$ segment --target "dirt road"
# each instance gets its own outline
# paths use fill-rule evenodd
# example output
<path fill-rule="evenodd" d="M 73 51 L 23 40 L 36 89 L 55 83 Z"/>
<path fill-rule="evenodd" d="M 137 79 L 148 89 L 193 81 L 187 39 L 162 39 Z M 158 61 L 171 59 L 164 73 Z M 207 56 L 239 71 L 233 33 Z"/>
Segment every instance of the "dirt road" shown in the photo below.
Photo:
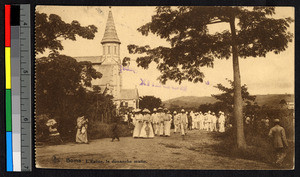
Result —
<path fill-rule="evenodd" d="M 215 152 L 211 147 L 213 145 L 220 142 L 213 139 L 210 133 L 202 131 L 193 130 L 189 132 L 184 141 L 179 134 L 172 134 L 171 137 L 156 137 L 153 139 L 135 139 L 131 137 L 124 137 L 119 141 L 111 142 L 109 138 L 104 139 L 94 140 L 87 144 L 80 144 L 70 143 L 62 145 L 46 146 L 42 146 L 36 147 L 36 163 L 37 167 L 52 168 L 81 169 L 249 169 L 247 170 L 256 169 L 273 169 L 271 165 L 260 162 L 242 159 L 236 159 L 224 156 Z"/>

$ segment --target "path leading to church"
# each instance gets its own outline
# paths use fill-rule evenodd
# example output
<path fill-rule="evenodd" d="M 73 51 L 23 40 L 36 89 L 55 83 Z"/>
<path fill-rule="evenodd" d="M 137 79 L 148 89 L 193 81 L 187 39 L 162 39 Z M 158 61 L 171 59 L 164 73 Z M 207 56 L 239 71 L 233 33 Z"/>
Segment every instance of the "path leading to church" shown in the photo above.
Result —
<path fill-rule="evenodd" d="M 94 140 L 87 144 L 81 144 L 69 143 L 64 145 L 44 146 L 36 147 L 36 151 L 37 167 L 61 168 L 74 169 L 82 169 L 86 168 L 91 169 L 272 169 L 272 167 L 268 164 L 251 160 L 239 159 L 223 156 L 214 151 L 211 146 L 219 142 L 213 139 L 210 132 L 198 131 L 194 130 L 189 132 L 184 141 L 179 134 L 174 134 L 170 137 L 156 137 L 153 139 L 136 139 L 129 137 L 121 137 L 121 141 L 111 142 L 109 138 L 104 139 Z"/>

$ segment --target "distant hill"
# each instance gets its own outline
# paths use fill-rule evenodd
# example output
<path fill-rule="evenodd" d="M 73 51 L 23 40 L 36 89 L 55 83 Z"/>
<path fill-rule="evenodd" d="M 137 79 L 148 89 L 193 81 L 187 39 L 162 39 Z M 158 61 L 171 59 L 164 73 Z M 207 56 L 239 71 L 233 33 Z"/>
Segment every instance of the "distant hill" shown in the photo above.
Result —
<path fill-rule="evenodd" d="M 183 97 L 179 97 L 163 101 L 163 105 L 164 103 L 165 107 L 170 108 L 171 106 L 172 105 L 185 108 L 198 108 L 200 105 L 205 104 L 212 104 L 218 101 L 214 98 L 209 96 L 202 97 L 190 96 L 181 96 Z M 279 105 L 279 102 L 283 99 L 287 102 L 294 102 L 294 94 L 268 94 L 266 95 L 256 95 L 256 98 L 255 103 L 256 101 L 258 105 L 263 106 L 261 105 L 275 106 Z"/>
<path fill-rule="evenodd" d="M 279 104 L 279 102 L 283 99 L 287 102 L 294 102 L 294 94 L 269 94 L 267 95 L 256 95 L 256 99 L 255 100 L 260 106 L 265 105 L 271 106 L 274 105 L 272 106 Z"/>
<path fill-rule="evenodd" d="M 203 104 L 215 103 L 217 100 L 215 98 L 208 96 L 203 97 L 189 96 L 181 96 L 183 97 L 179 97 L 171 99 L 164 101 L 163 100 L 163 105 L 164 103 L 165 107 L 170 108 L 172 104 L 173 105 L 185 108 L 194 108 L 198 107 Z"/>

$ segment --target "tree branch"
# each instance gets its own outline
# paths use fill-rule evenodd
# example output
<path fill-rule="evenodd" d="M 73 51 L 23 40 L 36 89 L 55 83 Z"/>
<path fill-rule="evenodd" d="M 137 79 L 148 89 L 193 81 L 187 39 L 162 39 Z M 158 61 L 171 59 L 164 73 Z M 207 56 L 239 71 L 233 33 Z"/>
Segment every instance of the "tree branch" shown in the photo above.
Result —
<path fill-rule="evenodd" d="M 207 24 L 210 25 L 208 24 L 213 24 L 225 22 L 226 21 L 219 20 L 217 21 L 213 21 Z"/>

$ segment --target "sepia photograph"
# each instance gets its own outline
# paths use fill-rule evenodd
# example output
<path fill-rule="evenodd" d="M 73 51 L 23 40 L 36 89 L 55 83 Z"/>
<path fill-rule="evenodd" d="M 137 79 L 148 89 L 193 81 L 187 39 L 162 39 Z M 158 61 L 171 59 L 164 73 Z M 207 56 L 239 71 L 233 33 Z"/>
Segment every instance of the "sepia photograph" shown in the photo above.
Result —
<path fill-rule="evenodd" d="M 293 170 L 295 166 L 295 97 L 294 93 L 295 81 L 295 17 L 294 7 L 273 6 L 58 6 L 38 5 L 35 10 L 35 168 L 62 169 L 170 169 L 205 170 Z"/>

